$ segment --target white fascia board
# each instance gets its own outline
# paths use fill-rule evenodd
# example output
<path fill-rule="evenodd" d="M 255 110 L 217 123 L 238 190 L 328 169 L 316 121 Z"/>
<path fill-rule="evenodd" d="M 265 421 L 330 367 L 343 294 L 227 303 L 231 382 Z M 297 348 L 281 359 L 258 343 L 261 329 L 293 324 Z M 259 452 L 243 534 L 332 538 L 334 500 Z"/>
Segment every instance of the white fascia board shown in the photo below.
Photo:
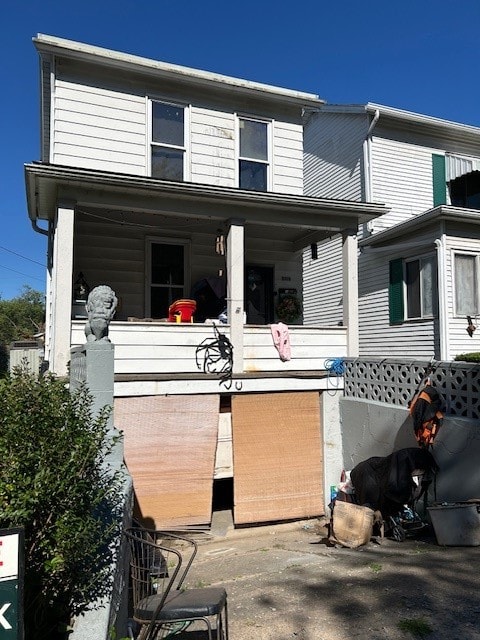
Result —
<path fill-rule="evenodd" d="M 264 94 L 279 100 L 298 103 L 298 105 L 319 106 L 324 103 L 317 94 L 307 93 L 232 77 L 179 65 L 154 60 L 65 39 L 43 34 L 39 34 L 32 40 L 39 53 L 50 53 L 121 68 L 140 71 L 157 75 L 205 85 L 236 89 L 247 93 Z"/>

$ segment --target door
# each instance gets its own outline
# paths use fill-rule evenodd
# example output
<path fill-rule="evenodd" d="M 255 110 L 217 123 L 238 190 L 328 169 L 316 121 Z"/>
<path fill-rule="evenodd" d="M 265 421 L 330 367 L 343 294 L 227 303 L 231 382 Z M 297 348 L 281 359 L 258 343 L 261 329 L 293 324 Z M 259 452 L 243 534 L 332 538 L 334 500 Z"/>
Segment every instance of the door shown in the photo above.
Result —
<path fill-rule="evenodd" d="M 269 267 L 250 265 L 246 265 L 245 288 L 245 298 L 246 320 L 247 324 L 257 324 L 264 325 L 273 322 L 274 315 L 273 310 L 273 267 Z"/>

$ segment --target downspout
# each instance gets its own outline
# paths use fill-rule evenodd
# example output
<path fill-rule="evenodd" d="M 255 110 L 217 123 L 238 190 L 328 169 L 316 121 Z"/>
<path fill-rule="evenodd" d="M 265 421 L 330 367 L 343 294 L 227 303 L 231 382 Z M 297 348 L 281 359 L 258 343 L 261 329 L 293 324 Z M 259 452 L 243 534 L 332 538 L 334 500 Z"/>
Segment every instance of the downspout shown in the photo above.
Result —
<path fill-rule="evenodd" d="M 448 321 L 447 314 L 447 297 L 445 277 L 445 267 L 446 263 L 445 254 L 445 241 L 444 224 L 442 221 L 442 233 L 440 239 L 434 240 L 437 251 L 437 270 L 438 292 L 438 316 L 439 334 L 440 348 L 439 361 L 447 361 L 449 358 Z"/>
<path fill-rule="evenodd" d="M 49 231 L 38 226 L 37 220 L 31 220 L 31 223 L 32 227 L 36 232 L 41 234 L 47 236 L 49 235 Z"/>
<path fill-rule="evenodd" d="M 369 126 L 363 145 L 364 178 L 365 192 L 365 202 L 373 202 L 373 190 L 372 186 L 373 182 L 372 175 L 371 152 L 371 140 L 373 131 L 380 117 L 380 113 L 378 109 L 376 109 L 374 116 Z M 363 236 L 365 237 L 371 234 L 373 230 L 371 222 L 368 222 L 363 225 Z"/>

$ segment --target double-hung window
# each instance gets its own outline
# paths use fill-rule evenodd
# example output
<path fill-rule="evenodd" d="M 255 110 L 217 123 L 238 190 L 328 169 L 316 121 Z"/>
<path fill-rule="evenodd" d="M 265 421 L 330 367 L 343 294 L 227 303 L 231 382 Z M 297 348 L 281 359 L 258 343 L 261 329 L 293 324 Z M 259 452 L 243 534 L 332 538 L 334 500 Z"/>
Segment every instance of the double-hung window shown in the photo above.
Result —
<path fill-rule="evenodd" d="M 184 181 L 186 148 L 185 141 L 185 107 L 180 105 L 157 101 L 151 101 L 151 176 L 157 178 L 174 181 Z"/>
<path fill-rule="evenodd" d="M 438 294 L 436 256 L 432 255 L 429 256 L 394 260 L 390 262 L 389 302 L 390 324 L 398 324 L 407 320 L 431 318 L 436 314 Z"/>
<path fill-rule="evenodd" d="M 239 117 L 238 121 L 239 133 L 239 187 L 246 190 L 263 191 L 268 191 L 270 165 L 269 160 L 269 129 L 270 123 L 264 121 L 251 118 Z"/>
<path fill-rule="evenodd" d="M 458 316 L 478 315 L 479 311 L 479 255 L 455 253 L 454 258 L 455 305 L 455 314 Z"/>

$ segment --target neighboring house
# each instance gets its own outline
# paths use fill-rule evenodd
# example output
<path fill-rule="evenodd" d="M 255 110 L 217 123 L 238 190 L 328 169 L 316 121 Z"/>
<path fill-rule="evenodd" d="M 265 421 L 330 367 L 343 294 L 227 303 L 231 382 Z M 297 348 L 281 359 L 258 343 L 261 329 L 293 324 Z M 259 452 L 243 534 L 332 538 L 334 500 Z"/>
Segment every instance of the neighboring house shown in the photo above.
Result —
<path fill-rule="evenodd" d="M 390 209 L 385 215 L 359 227 L 359 356 L 386 357 L 390 356 L 450 360 L 460 353 L 479 350 L 480 331 L 469 336 L 467 317 L 471 317 L 474 327 L 480 310 L 480 128 L 474 127 L 374 104 L 359 106 L 322 105 L 311 114 L 305 128 L 305 194 L 383 203 Z M 311 261 L 306 251 L 304 262 L 305 297 L 304 318 L 306 323 L 342 322 L 341 274 L 337 271 L 341 244 L 337 237 L 319 244 L 317 261 Z"/>
<path fill-rule="evenodd" d="M 33 38 L 41 60 L 41 159 L 25 165 L 28 212 L 35 230 L 48 235 L 46 357 L 51 371 L 61 376 L 67 373 L 71 347 L 84 344 L 85 307 L 80 297 L 73 296 L 82 276 L 90 288 L 105 283 L 115 291 L 120 301 L 109 335 L 115 347 L 115 425 L 124 431 L 126 460 L 133 476 L 140 514 L 162 524 L 207 524 L 211 517 L 213 480 L 233 480 L 234 523 L 257 522 L 318 515 L 328 501 L 324 488 L 337 479 L 331 452 L 341 450 L 340 441 L 324 448 L 323 428 L 329 404 L 327 360 L 358 353 L 357 300 L 357 230 L 387 210 L 381 205 L 304 195 L 303 164 L 303 126 L 305 114 L 322 106 L 318 96 L 169 64 L 44 35 Z M 302 254 L 333 233 L 341 234 L 341 254 L 336 267 L 342 278 L 342 327 L 337 322 L 303 325 L 301 314 L 289 323 L 291 359 L 280 358 L 269 326 L 278 320 L 277 303 L 290 293 L 303 301 Z M 168 323 L 170 303 L 197 296 L 198 307 L 194 323 Z M 220 325 L 220 343 L 212 322 L 224 303 L 229 324 Z"/>

